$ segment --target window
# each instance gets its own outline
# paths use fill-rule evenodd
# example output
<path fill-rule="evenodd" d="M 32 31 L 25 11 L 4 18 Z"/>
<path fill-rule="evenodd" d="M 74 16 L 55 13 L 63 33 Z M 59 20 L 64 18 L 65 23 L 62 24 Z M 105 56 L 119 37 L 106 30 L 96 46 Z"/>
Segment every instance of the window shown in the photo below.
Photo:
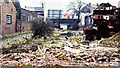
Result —
<path fill-rule="evenodd" d="M 53 11 L 52 10 L 48 10 L 48 14 L 51 15 L 53 14 Z"/>
<path fill-rule="evenodd" d="M 101 19 L 103 19 L 103 16 L 101 16 Z"/>
<path fill-rule="evenodd" d="M 55 16 L 56 15 L 59 15 L 59 11 L 54 11 Z"/>
<path fill-rule="evenodd" d="M 6 2 L 4 3 L 9 3 L 9 0 L 3 0 Z"/>
<path fill-rule="evenodd" d="M 59 15 L 54 15 L 54 17 L 59 18 Z"/>
<path fill-rule="evenodd" d="M 26 23 L 27 19 L 25 15 L 21 16 L 24 18 L 22 18 L 24 23 L 25 21 Z"/>
<path fill-rule="evenodd" d="M 98 19 L 100 19 L 100 16 L 98 16 Z"/>
<path fill-rule="evenodd" d="M 12 22 L 12 16 L 11 15 L 7 15 L 7 24 L 11 24 Z"/>
<path fill-rule="evenodd" d="M 28 23 L 30 21 L 30 17 L 28 15 Z"/>
<path fill-rule="evenodd" d="M 33 18 L 31 14 L 30 19 L 31 21 Z"/>

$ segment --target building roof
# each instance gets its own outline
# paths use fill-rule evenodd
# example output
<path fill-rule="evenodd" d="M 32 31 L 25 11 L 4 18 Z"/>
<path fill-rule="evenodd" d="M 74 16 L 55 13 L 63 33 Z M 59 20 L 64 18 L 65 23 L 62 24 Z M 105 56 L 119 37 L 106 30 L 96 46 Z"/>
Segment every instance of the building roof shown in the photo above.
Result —
<path fill-rule="evenodd" d="M 89 3 L 90 4 L 88 4 L 81 9 L 81 13 L 91 13 L 95 7 L 96 9 L 97 7 L 97 5 Z"/>
<path fill-rule="evenodd" d="M 25 7 L 26 10 L 32 11 L 41 12 L 45 10 L 41 7 Z"/>
<path fill-rule="evenodd" d="M 112 5 L 108 3 L 102 3 L 98 6 L 107 7 L 111 7 Z"/>
<path fill-rule="evenodd" d="M 88 5 L 86 6 L 81 9 L 81 13 L 90 13 L 91 11 L 91 7 L 89 7 Z"/>
<path fill-rule="evenodd" d="M 81 13 L 91 13 L 94 8 L 97 8 L 97 5 L 93 4 L 88 4 L 81 9 Z"/>
<path fill-rule="evenodd" d="M 42 3 L 41 5 L 36 5 L 36 3 L 32 3 L 28 0 L 13 0 L 15 4 L 14 3 L 15 7 L 17 7 L 21 8 L 31 11 L 44 11 L 42 7 Z M 37 6 L 39 7 L 34 7 Z M 31 5 L 30 6 L 30 4 L 31 4 Z M 28 8 L 28 6 L 29 6 L 29 7 Z M 30 7 L 31 6 L 33 7 Z"/>

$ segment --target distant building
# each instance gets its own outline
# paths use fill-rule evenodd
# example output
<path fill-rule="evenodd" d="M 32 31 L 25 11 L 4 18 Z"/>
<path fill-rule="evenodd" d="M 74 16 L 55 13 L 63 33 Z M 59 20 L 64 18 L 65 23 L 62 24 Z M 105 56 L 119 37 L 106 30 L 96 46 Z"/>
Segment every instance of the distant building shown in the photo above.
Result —
<path fill-rule="evenodd" d="M 115 6 L 110 5 L 112 4 L 106 3 L 102 3 L 99 5 L 98 6 L 93 12 L 92 25 L 92 26 L 84 28 L 84 32 L 86 36 L 86 40 L 92 40 L 90 41 L 95 40 L 97 40 L 95 39 L 100 40 L 102 38 L 106 38 L 111 36 L 120 31 L 120 18 L 119 20 L 120 16 L 120 9 L 115 7 Z"/>
<path fill-rule="evenodd" d="M 0 34 L 7 34 L 15 32 L 16 18 L 16 9 L 12 1 L 12 0 L 7 1 L 9 0 L 4 0 L 1 2 L 0 0 Z"/>
<path fill-rule="evenodd" d="M 118 9 L 114 6 L 110 5 L 112 4 L 106 3 L 102 3 L 98 6 L 99 7 L 95 9 L 94 12 L 93 17 L 94 15 L 93 20 L 93 25 L 96 25 L 97 26 L 97 30 L 100 31 L 98 32 L 102 34 L 100 35 L 107 34 L 112 35 L 117 32 L 120 31 L 120 27 L 119 29 L 120 26 L 119 21 L 120 23 L 119 17 L 120 19 L 119 13 L 120 15 L 119 9 Z"/>
<path fill-rule="evenodd" d="M 90 3 L 88 4 L 81 9 L 80 19 L 81 21 L 79 24 L 79 26 L 86 27 L 91 25 L 91 20 L 93 12 L 94 9 L 97 8 L 97 5 L 95 5 Z"/>
<path fill-rule="evenodd" d="M 67 29 L 71 29 L 75 30 L 78 29 L 78 19 L 67 19 L 61 18 L 63 19 L 51 19 L 49 20 L 53 21 L 54 25 L 55 23 L 54 27 L 56 28 L 65 29 L 66 30 Z"/>
<path fill-rule="evenodd" d="M 118 3 L 118 8 L 120 8 L 120 0 Z"/>
<path fill-rule="evenodd" d="M 49 9 L 48 12 L 48 17 L 51 18 L 59 19 L 62 18 L 62 10 L 53 10 Z"/>
<path fill-rule="evenodd" d="M 63 16 L 62 11 L 63 10 L 50 10 L 49 8 L 48 13 L 48 18 L 50 18 L 50 20 L 54 23 L 54 27 L 57 28 L 64 29 L 62 30 L 73 29 L 78 29 L 78 19 L 76 19 L 66 18 L 66 19 L 61 16 Z"/>
<path fill-rule="evenodd" d="M 26 5 L 25 9 L 31 11 L 32 12 L 34 12 L 38 13 L 39 16 L 44 16 L 44 8 L 42 7 L 27 7 Z"/>

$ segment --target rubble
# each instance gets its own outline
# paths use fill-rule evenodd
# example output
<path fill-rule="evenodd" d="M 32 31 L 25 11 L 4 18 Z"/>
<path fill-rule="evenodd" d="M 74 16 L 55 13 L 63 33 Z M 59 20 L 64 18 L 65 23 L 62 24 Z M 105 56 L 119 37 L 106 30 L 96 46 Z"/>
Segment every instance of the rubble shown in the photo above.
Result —
<path fill-rule="evenodd" d="M 103 41 L 99 41 L 99 43 L 95 42 L 94 43 L 90 43 L 90 41 L 77 40 L 80 38 L 74 38 L 68 37 L 68 39 L 58 39 L 63 42 L 60 44 L 55 44 L 58 46 L 51 46 L 50 48 L 50 45 L 46 46 L 41 45 L 12 45 L 11 47 L 7 48 L 0 49 L 2 50 L 2 52 L 0 56 L 0 65 L 3 66 L 8 66 L 12 67 L 17 66 L 29 66 L 46 67 L 67 67 L 69 66 L 74 68 L 75 65 L 75 67 L 98 66 L 120 66 L 120 55 L 119 48 L 115 47 L 101 47 L 104 46 Z M 55 40 L 49 40 L 48 39 L 48 43 L 54 43 L 57 41 Z M 39 41 L 43 39 L 38 39 L 40 40 L 35 40 L 32 42 L 41 42 Z M 110 45 L 112 44 L 108 42 L 105 43 Z M 46 40 L 42 40 L 45 41 L 47 42 Z M 76 42 L 73 42 L 74 41 Z"/>
<path fill-rule="evenodd" d="M 65 46 L 64 48 L 56 47 L 52 48 L 48 47 L 34 46 L 27 45 L 25 46 L 20 45 L 16 47 L 11 47 L 6 53 L 5 51 L 4 53 L 5 49 L 3 49 L 3 53 L 1 58 L 0 59 L 1 62 L 0 63 L 2 66 L 48 66 L 46 67 L 53 66 L 68 66 L 72 65 L 77 66 L 77 65 L 82 66 L 102 66 L 100 65 L 109 66 L 118 66 L 118 64 L 120 61 L 118 58 L 119 56 L 120 58 L 120 56 L 117 52 L 117 49 L 115 48 L 110 48 L 100 47 L 84 49 L 74 49 L 70 47 Z M 13 50 L 12 49 L 17 51 L 15 52 L 16 51 L 11 51 Z"/>
<path fill-rule="evenodd" d="M 107 38 L 103 40 L 100 42 L 100 46 L 108 47 L 119 48 L 120 50 L 120 32 L 118 32 L 118 33 L 109 38 Z M 102 44 L 102 45 L 101 46 L 101 44 Z"/>

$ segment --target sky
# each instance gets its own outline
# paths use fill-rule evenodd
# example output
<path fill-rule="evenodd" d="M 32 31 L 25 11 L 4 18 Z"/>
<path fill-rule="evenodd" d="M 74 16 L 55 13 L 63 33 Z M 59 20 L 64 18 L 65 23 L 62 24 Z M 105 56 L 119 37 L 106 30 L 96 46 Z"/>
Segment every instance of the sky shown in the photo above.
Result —
<path fill-rule="evenodd" d="M 24 4 L 27 6 L 32 6 L 37 7 L 41 6 L 41 2 L 44 2 L 45 3 L 45 7 L 44 11 L 46 11 L 45 14 L 47 14 L 47 10 L 50 9 L 59 9 L 65 11 L 69 4 L 69 2 L 74 1 L 76 0 L 20 0 L 22 4 Z M 97 4 L 103 3 L 107 3 L 107 2 L 113 5 L 114 6 L 118 6 L 118 3 L 120 0 L 81 0 L 83 1 L 87 4 L 90 3 L 95 4 L 99 3 Z M 25 7 L 24 5 L 22 6 Z"/>
<path fill-rule="evenodd" d="M 45 2 L 46 6 L 46 7 L 55 9 L 58 8 L 63 9 L 68 5 L 70 1 L 76 1 L 74 0 L 19 0 L 23 2 L 21 3 L 24 3 L 29 6 L 40 6 L 40 2 L 43 1 Z M 108 2 L 112 4 L 113 5 L 117 6 L 118 5 L 118 1 L 120 1 L 120 0 L 83 0 L 84 2 L 89 3 L 90 3 L 90 2 L 94 4 L 99 3 L 104 3 Z"/>

